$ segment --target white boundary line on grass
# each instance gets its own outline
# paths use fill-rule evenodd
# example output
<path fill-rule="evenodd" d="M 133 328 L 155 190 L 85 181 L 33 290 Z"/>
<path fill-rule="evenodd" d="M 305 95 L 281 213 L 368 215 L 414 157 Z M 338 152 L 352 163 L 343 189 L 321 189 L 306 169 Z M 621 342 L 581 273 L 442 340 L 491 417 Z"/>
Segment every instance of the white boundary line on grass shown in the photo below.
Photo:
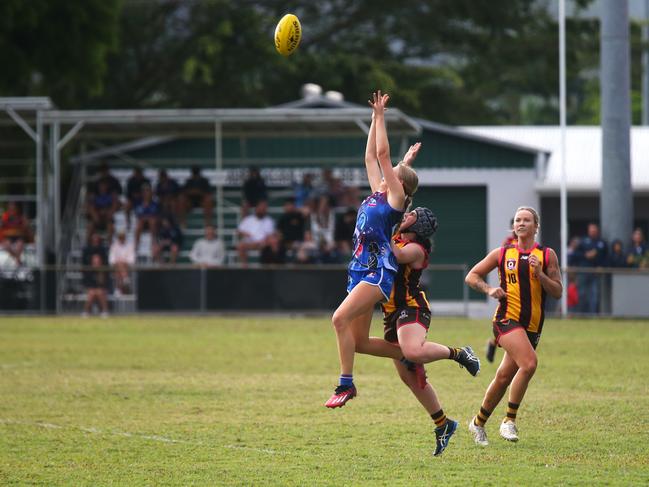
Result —
<path fill-rule="evenodd" d="M 34 421 L 34 422 L 0 418 L 0 424 L 7 424 L 33 426 L 49 429 L 65 429 L 78 430 L 87 433 L 102 435 L 107 435 L 148 440 L 165 443 L 178 444 L 205 445 L 205 443 L 192 441 L 174 439 L 158 435 L 148 435 L 117 431 L 104 431 L 96 428 L 92 428 L 77 426 L 63 426 L 51 423 Z M 271 449 L 257 448 L 238 445 L 223 445 L 224 448 L 240 450 L 251 451 L 268 454 L 275 454 L 282 453 Z"/>

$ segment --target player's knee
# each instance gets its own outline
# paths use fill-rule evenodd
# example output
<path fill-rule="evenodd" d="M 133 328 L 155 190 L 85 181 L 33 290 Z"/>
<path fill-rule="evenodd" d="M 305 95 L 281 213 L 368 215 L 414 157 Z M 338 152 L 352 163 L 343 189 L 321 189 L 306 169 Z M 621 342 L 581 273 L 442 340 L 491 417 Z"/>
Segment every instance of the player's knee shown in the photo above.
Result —
<path fill-rule="evenodd" d="M 534 356 L 527 358 L 523 360 L 519 367 L 522 372 L 531 377 L 535 373 L 537 366 L 537 358 L 534 354 Z"/>
<path fill-rule="evenodd" d="M 332 323 L 333 327 L 337 330 L 341 330 L 345 328 L 347 324 L 347 321 L 343 313 L 339 311 L 335 311 L 332 318 Z"/>
<path fill-rule="evenodd" d="M 424 358 L 423 347 L 418 344 L 401 344 L 401 348 L 405 358 L 411 362 L 420 363 L 424 362 Z"/>

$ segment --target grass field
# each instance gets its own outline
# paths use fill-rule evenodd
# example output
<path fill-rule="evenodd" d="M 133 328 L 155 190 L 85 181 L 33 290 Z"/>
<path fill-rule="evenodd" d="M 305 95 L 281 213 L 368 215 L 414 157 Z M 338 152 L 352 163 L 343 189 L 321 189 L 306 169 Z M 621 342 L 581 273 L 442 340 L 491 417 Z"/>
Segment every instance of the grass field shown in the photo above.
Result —
<path fill-rule="evenodd" d="M 539 368 L 519 413 L 520 443 L 512 444 L 499 439 L 497 428 L 506 404 L 501 404 L 486 427 L 492 444 L 487 448 L 475 447 L 466 429 L 467 420 L 475 413 L 497 365 L 483 362 L 483 372 L 475 379 L 448 360 L 427 366 L 447 413 L 463 424 L 441 458 L 433 458 L 433 423 L 400 382 L 389 360 L 359 356 L 355 373 L 359 396 L 341 410 L 328 410 L 322 406 L 334 387 L 338 372 L 335 338 L 327 318 L 185 317 L 116 318 L 101 320 L 47 318 L 2 318 L 0 324 L 0 485 L 438 485 L 649 485 L 649 322 L 611 321 L 551 321 L 546 324 L 539 351 Z M 454 346 L 468 344 L 481 351 L 491 329 L 486 321 L 434 320 L 429 338 Z M 381 332 L 376 318 L 373 334 Z"/>

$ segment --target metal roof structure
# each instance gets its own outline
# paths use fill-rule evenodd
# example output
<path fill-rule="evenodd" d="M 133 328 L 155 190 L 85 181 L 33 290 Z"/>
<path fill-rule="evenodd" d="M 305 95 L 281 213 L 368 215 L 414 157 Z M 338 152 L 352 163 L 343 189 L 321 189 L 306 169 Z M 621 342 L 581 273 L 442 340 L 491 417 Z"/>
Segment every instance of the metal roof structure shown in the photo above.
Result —
<path fill-rule="evenodd" d="M 601 189 L 602 165 L 602 129 L 597 126 L 573 126 L 566 129 L 566 166 L 567 186 L 571 194 L 598 194 Z M 561 174 L 560 147 L 560 128 L 553 126 L 467 126 L 461 128 L 470 133 L 485 137 L 498 139 L 504 142 L 527 145 L 549 153 L 550 155 L 545 172 L 537 183 L 536 188 L 540 194 L 558 194 Z M 632 187 L 635 192 L 649 193 L 649 127 L 631 127 L 631 171 Z"/>
<path fill-rule="evenodd" d="M 220 124 L 222 136 L 244 135 L 249 136 L 277 136 L 278 132 L 285 132 L 297 136 L 358 134 L 360 130 L 365 132 L 371 116 L 371 109 L 361 107 L 332 110 L 324 108 L 301 109 L 295 108 L 225 109 L 172 109 L 64 111 L 54 110 L 43 113 L 43 121 L 47 124 L 74 125 L 81 123 L 82 127 L 77 136 L 83 138 L 135 138 L 145 134 L 150 135 L 153 127 L 157 136 L 169 135 L 174 136 L 214 136 L 214 124 Z M 415 135 L 421 132 L 421 126 L 398 109 L 393 109 L 385 115 L 390 127 L 391 132 L 400 135 Z"/>

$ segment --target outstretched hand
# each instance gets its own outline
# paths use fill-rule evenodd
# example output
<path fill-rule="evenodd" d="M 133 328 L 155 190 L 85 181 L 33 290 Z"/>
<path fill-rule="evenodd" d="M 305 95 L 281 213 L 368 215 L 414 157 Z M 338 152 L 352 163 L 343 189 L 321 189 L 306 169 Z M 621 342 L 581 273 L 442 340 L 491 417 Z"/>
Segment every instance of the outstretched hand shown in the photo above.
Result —
<path fill-rule="evenodd" d="M 373 116 L 382 115 L 387 109 L 387 104 L 389 100 L 389 94 L 382 94 L 380 90 L 372 94 L 373 96 L 372 100 L 367 101 L 373 110 Z"/>
<path fill-rule="evenodd" d="M 421 146 L 421 142 L 418 142 L 413 145 L 412 144 L 406 153 L 403 158 L 402 163 L 407 166 L 411 166 L 418 154 L 418 152 Z"/>

